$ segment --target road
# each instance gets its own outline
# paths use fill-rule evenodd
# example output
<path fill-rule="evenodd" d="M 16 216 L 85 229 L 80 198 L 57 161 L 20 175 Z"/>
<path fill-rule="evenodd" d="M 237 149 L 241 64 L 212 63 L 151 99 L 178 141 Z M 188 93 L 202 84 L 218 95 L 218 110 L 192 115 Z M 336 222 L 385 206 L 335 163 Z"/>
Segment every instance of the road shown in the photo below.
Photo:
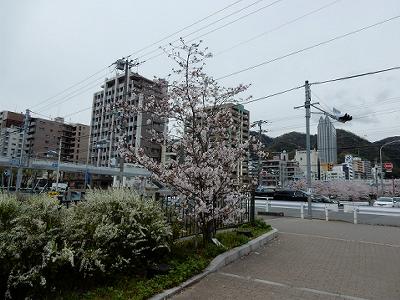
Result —
<path fill-rule="evenodd" d="M 370 299 L 400 300 L 400 228 L 384 226 L 358 225 L 344 222 L 329 222 L 318 220 L 305 220 L 297 218 L 285 218 L 268 219 L 268 222 L 280 231 L 277 239 L 238 261 L 224 267 L 218 272 L 211 274 L 196 284 L 177 295 L 172 299 L 243 299 L 247 300 L 252 299 L 347 299 L 351 300 Z"/>

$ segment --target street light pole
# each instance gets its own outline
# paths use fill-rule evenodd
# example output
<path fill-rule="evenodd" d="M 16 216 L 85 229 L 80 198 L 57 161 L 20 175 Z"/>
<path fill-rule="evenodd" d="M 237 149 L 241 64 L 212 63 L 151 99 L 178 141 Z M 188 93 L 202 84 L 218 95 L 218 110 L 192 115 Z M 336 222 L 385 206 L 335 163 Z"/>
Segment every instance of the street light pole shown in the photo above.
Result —
<path fill-rule="evenodd" d="M 400 142 L 400 140 L 395 140 L 388 142 L 384 144 L 380 147 L 379 156 L 380 154 L 380 172 L 381 190 L 381 196 L 383 196 L 384 192 L 383 175 L 383 168 L 382 153 L 382 149 L 386 146 L 391 144 L 398 143 Z"/>

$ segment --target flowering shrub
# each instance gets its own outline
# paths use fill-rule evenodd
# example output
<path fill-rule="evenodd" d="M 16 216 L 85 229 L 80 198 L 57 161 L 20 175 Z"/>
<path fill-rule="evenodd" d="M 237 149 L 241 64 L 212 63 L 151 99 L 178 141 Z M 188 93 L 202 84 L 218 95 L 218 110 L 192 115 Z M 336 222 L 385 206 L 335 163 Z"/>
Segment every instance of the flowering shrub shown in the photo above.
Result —
<path fill-rule="evenodd" d="M 13 195 L 0 194 L 0 292 L 7 298 L 20 298 L 36 296 L 49 289 L 62 285 L 64 281 L 68 281 L 68 275 L 79 278 L 90 277 L 95 279 L 124 271 L 132 271 L 149 263 L 167 250 L 171 231 L 158 204 L 151 200 L 141 200 L 134 194 L 127 190 L 110 190 L 106 191 L 93 191 L 87 194 L 87 200 L 69 209 L 59 206 L 56 201 L 45 196 L 35 196 L 21 202 Z"/>
<path fill-rule="evenodd" d="M 140 266 L 146 265 L 168 249 L 168 240 L 171 235 L 171 229 L 165 220 L 163 212 L 155 201 L 147 199 L 141 200 L 133 191 L 120 189 L 119 190 L 97 191 L 89 192 L 86 197 L 86 201 L 68 211 L 67 216 L 64 220 L 65 238 L 69 240 L 74 252 L 76 266 L 85 277 L 124 271 Z"/>
<path fill-rule="evenodd" d="M 65 264 L 71 263 L 73 258 L 71 250 L 67 248 L 60 238 L 62 212 L 59 208 L 55 200 L 43 196 L 30 198 L 23 202 L 19 201 L 13 196 L 8 196 L 2 193 L 0 196 L 0 277 L 1 291 L 6 291 L 5 298 L 19 298 L 23 295 L 30 295 L 34 290 L 38 291 L 45 287 L 47 282 L 46 275 L 57 270 Z"/>

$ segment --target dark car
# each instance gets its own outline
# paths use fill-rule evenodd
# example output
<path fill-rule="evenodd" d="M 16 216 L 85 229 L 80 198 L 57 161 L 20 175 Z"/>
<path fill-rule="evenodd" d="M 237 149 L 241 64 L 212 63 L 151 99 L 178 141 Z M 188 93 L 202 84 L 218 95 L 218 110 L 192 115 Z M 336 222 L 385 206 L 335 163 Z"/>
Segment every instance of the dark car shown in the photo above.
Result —
<path fill-rule="evenodd" d="M 263 187 L 258 187 L 255 192 L 255 196 L 264 197 L 274 197 L 274 192 L 275 192 L 273 188 Z"/>
<path fill-rule="evenodd" d="M 316 194 L 312 194 L 311 197 L 311 201 L 315 203 L 335 204 L 339 206 L 337 207 L 343 207 L 343 203 L 342 205 L 339 200 L 331 199 L 328 197 L 321 195 Z"/>
<path fill-rule="evenodd" d="M 304 202 L 308 201 L 308 196 L 306 192 L 298 190 L 276 190 L 274 194 L 274 200 L 291 201 L 297 201 Z"/>

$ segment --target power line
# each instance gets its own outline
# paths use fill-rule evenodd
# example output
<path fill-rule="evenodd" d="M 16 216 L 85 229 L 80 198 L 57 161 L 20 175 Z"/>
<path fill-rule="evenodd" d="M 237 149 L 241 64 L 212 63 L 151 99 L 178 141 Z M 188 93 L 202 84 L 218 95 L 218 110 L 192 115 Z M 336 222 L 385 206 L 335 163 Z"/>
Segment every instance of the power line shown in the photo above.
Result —
<path fill-rule="evenodd" d="M 69 117 L 80 113 L 86 111 L 93 108 L 92 107 L 92 106 L 85 108 L 74 112 L 63 116 L 63 118 Z"/>
<path fill-rule="evenodd" d="M 400 69 L 400 66 L 395 66 L 397 67 L 393 67 L 369 72 L 357 74 L 349 76 L 341 77 L 323 81 L 310 83 L 310 85 L 319 85 L 333 82 L 345 80 L 352 79 L 365 76 L 373 75 L 386 72 Z"/>
<path fill-rule="evenodd" d="M 194 38 L 190 40 L 190 42 L 198 39 L 216 31 L 221 29 L 234 23 L 240 20 L 256 13 L 262 10 L 272 6 L 284 0 L 277 0 L 253 11 L 238 18 L 227 23 L 209 31 Z"/>
<path fill-rule="evenodd" d="M 247 104 L 258 101 L 266 99 L 280 95 L 296 90 L 304 87 L 304 85 L 300 85 L 302 86 L 299 86 L 288 89 L 278 92 L 261 97 L 253 99 L 246 101 L 240 102 L 240 104 Z"/>
<path fill-rule="evenodd" d="M 238 71 L 233 72 L 215 79 L 218 80 L 233 76 L 241 73 L 247 71 L 257 68 L 261 66 L 269 64 L 300 53 L 307 51 L 332 42 L 346 37 L 366 30 L 376 26 L 382 25 L 383 24 L 394 20 L 400 18 L 400 15 L 395 16 L 381 21 L 344 34 L 335 37 L 313 45 L 300 49 L 278 57 L 260 63 L 243 69 Z M 321 84 L 324 82 L 316 83 L 317 84 Z"/>
<path fill-rule="evenodd" d="M 87 77 L 81 80 L 65 89 L 58 93 L 38 103 L 31 106 L 30 108 L 33 108 L 45 103 L 52 99 L 53 99 L 61 95 L 65 92 L 77 86 L 93 77 L 107 69 L 110 66 L 107 66 Z"/>
<path fill-rule="evenodd" d="M 283 23 L 269 30 L 263 32 L 244 41 L 238 43 L 230 47 L 225 49 L 218 52 L 213 55 L 214 57 L 227 52 L 247 43 L 257 39 L 268 34 L 279 30 L 283 28 L 288 25 L 292 24 L 300 20 L 318 12 L 331 6 L 342 0 L 336 0 L 334 1 L 329 3 L 323 6 L 309 12 L 293 19 Z"/>
<path fill-rule="evenodd" d="M 244 0 L 238 0 L 234 2 L 211 14 L 189 25 L 188 25 L 181 29 L 149 45 L 134 52 L 127 56 L 128 57 L 129 57 L 161 42 L 197 24 L 233 6 L 238 3 L 242 2 Z M 33 108 L 45 103 L 52 99 L 53 99 L 61 95 L 86 81 L 107 69 L 108 68 L 114 64 L 112 64 L 99 70 L 91 75 L 79 81 L 58 93 L 52 96 L 47 98 L 40 102 L 30 107 L 31 108 Z M 256 2 L 264 1 L 265 0 L 260 0 Z"/>
<path fill-rule="evenodd" d="M 173 36 L 184 31 L 185 30 L 198 24 L 227 9 L 233 6 L 238 3 L 244 1 L 242 0 L 238 0 L 209 15 L 201 19 L 174 32 L 163 38 L 144 47 L 128 55 L 127 57 L 131 57 L 131 56 L 141 52 L 168 39 Z"/>
<path fill-rule="evenodd" d="M 284 0 L 277 0 L 273 2 L 254 11 L 236 19 L 225 24 L 212 30 L 194 38 L 189 41 L 190 42 L 223 28 L 236 22 L 255 13 L 271 6 L 279 2 L 283 1 Z M 248 8 L 264 0 L 259 0 L 255 2 L 254 2 L 247 6 L 232 13 L 213 22 L 204 26 L 199 29 L 192 32 L 182 37 L 183 39 L 194 34 L 223 20 Z M 148 55 L 156 52 L 160 50 L 161 49 L 157 48 L 138 57 L 138 59 L 140 59 Z M 150 57 L 147 59 L 145 59 L 145 63 L 153 59 L 162 55 L 163 55 L 163 52 L 160 53 Z M 167 44 L 163 44 L 165 45 L 160 46 L 161 48 L 169 45 L 179 41 L 181 39 L 177 39 Z"/>
<path fill-rule="evenodd" d="M 31 113 L 32 113 L 39 116 L 50 119 L 51 121 L 52 117 L 47 115 L 46 115 L 32 111 L 33 110 L 29 110 L 30 112 Z"/>
<path fill-rule="evenodd" d="M 51 108 L 55 105 L 64 103 L 70 99 L 82 94 L 104 82 L 104 76 L 100 77 L 95 79 L 96 80 L 91 81 L 79 88 L 72 92 L 67 94 L 63 97 L 59 99 L 49 103 L 39 108 L 37 108 L 43 111 L 47 110 Z"/>

